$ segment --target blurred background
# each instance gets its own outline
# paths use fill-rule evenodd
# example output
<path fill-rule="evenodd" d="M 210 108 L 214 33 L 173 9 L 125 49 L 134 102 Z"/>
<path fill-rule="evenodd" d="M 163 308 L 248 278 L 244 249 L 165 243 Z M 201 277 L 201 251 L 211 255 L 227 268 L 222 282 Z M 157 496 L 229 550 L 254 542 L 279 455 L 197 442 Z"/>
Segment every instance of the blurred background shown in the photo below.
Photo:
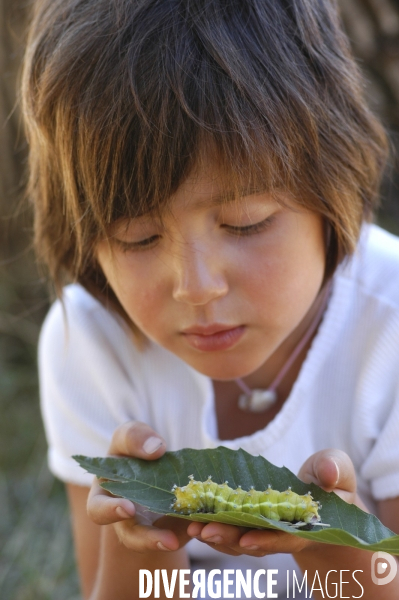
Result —
<path fill-rule="evenodd" d="M 47 283 L 37 269 L 31 247 L 32 230 L 30 209 L 24 199 L 26 144 L 21 123 L 16 91 L 23 48 L 28 4 L 19 0 L 0 0 L 0 315 L 0 598 L 6 600 L 79 600 L 79 595 L 66 502 L 63 486 L 49 474 L 46 464 L 46 448 L 39 410 L 36 364 L 36 346 L 40 326 L 49 305 Z M 381 206 L 377 219 L 382 226 L 399 236 L 399 0 L 340 0 L 343 22 L 351 41 L 355 55 L 365 76 L 366 93 L 374 110 L 381 118 L 390 134 L 394 150 L 382 190 Z"/>

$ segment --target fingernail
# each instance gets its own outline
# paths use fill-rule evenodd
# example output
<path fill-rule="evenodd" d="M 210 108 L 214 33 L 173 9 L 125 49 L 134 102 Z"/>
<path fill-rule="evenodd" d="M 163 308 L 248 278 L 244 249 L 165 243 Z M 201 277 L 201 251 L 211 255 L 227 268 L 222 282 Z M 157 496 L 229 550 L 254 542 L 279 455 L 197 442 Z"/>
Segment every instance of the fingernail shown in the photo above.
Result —
<path fill-rule="evenodd" d="M 151 454 L 155 452 L 157 450 L 163 445 L 163 441 L 159 438 L 154 436 L 151 436 L 145 441 L 143 445 L 143 449 L 147 454 Z"/>
<path fill-rule="evenodd" d="M 166 551 L 170 551 L 170 549 L 164 546 L 161 542 L 157 542 L 157 547 L 159 550 Z"/>
<path fill-rule="evenodd" d="M 208 542 L 218 544 L 222 543 L 223 541 L 222 537 L 218 535 L 213 536 L 208 538 L 203 538 L 205 542 Z"/>
<path fill-rule="evenodd" d="M 317 485 L 320 485 L 320 483 L 316 477 L 309 473 L 305 473 L 307 474 L 304 474 L 303 478 L 302 478 L 305 483 L 313 483 Z"/>
<path fill-rule="evenodd" d="M 337 471 L 337 478 L 334 484 L 334 488 L 338 483 L 340 478 L 340 472 L 339 467 L 337 463 L 334 459 L 332 459 L 336 467 Z"/>
<path fill-rule="evenodd" d="M 126 509 L 120 506 L 119 506 L 117 507 L 116 507 L 115 511 L 118 516 L 124 519 L 131 518 L 135 514 L 129 514 Z"/>
<path fill-rule="evenodd" d="M 260 549 L 260 547 L 256 545 L 253 545 L 249 546 L 242 546 L 242 548 L 243 550 L 256 551 Z"/>

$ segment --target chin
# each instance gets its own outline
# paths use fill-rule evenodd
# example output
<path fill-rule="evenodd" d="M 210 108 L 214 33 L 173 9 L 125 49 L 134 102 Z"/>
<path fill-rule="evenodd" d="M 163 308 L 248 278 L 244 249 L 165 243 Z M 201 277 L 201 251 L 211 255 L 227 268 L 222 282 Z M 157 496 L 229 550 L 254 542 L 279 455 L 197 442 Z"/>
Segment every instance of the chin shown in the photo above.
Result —
<path fill-rule="evenodd" d="M 249 375 L 255 371 L 264 363 L 266 359 L 263 360 L 258 364 L 253 363 L 249 364 L 244 361 L 223 361 L 214 356 L 213 360 L 206 361 L 208 364 L 204 362 L 198 363 L 197 361 L 189 362 L 187 361 L 193 369 L 214 380 L 227 381 L 245 377 Z"/>

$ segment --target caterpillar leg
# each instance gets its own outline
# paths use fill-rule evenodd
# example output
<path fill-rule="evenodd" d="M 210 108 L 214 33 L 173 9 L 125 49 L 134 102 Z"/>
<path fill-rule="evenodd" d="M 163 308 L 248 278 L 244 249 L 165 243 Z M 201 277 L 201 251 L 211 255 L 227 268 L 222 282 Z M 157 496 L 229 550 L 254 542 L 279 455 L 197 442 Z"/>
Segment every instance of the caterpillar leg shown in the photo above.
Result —
<path fill-rule="evenodd" d="M 279 522 L 288 525 L 292 528 L 298 528 L 311 525 L 311 526 L 315 526 L 328 527 L 331 525 L 318 522 L 310 523 L 304 522 L 300 522 L 294 523 L 287 521 L 281 521 Z"/>
<path fill-rule="evenodd" d="M 298 528 L 309 525 L 309 523 L 304 522 L 300 522 L 294 523 L 287 521 L 280 521 L 280 523 L 288 525 L 292 528 Z"/>

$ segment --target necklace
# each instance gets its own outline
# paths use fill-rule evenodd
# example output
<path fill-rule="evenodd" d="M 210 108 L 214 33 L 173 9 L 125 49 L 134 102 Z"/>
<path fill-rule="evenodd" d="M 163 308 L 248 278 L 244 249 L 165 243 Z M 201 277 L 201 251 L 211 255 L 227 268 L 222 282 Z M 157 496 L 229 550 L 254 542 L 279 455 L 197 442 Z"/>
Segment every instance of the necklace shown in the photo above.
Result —
<path fill-rule="evenodd" d="M 260 389 L 251 390 L 243 380 L 239 378 L 234 380 L 244 393 L 240 395 L 238 402 L 238 406 L 241 410 L 249 412 L 262 412 L 270 408 L 277 400 L 277 394 L 276 390 L 296 359 L 307 343 L 316 329 L 325 310 L 330 296 L 332 285 L 331 281 L 327 286 L 324 293 L 321 305 L 309 327 L 301 339 L 268 388 L 264 390 Z"/>

